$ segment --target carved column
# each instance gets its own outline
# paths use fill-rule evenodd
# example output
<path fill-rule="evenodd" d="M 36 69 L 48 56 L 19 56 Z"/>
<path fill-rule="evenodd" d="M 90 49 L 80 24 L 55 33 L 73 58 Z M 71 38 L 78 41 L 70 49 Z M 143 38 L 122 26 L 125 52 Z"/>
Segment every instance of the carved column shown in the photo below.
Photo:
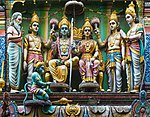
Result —
<path fill-rule="evenodd" d="M 144 16 L 145 16 L 143 20 L 144 22 L 144 29 L 145 35 L 144 33 L 145 45 L 145 50 L 144 54 L 145 64 L 145 73 L 144 80 L 145 88 L 146 90 L 150 90 L 150 76 L 149 78 L 150 74 L 150 66 L 149 68 L 150 64 L 150 60 L 149 62 L 150 58 L 150 2 L 145 2 L 144 5 L 145 3 L 144 7 L 145 5 L 144 12 Z"/>
<path fill-rule="evenodd" d="M 144 0 L 136 0 L 136 3 L 138 7 L 138 15 L 140 22 L 143 18 L 143 14 L 144 6 Z"/>

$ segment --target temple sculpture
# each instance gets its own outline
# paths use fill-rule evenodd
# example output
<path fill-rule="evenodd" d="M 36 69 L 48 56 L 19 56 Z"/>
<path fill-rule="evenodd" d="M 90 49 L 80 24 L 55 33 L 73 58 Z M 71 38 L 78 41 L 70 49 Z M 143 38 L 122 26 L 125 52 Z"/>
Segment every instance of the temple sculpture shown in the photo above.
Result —
<path fill-rule="evenodd" d="M 135 117 L 133 116 L 141 117 L 150 115 L 150 66 L 150 9 L 150 1 L 146 0 L 0 0 L 0 74 L 0 116 L 21 117 Z"/>
<path fill-rule="evenodd" d="M 44 79 L 41 77 L 45 75 L 43 75 L 44 73 L 44 66 L 40 64 L 36 63 L 38 64 L 34 71 L 34 73 L 33 71 L 31 78 L 32 76 L 32 82 L 29 82 L 25 84 L 25 91 L 27 91 L 27 88 L 28 84 L 31 84 L 30 91 L 31 92 L 33 93 L 33 100 L 40 100 L 49 101 L 49 95 L 47 95 L 51 93 L 50 86 L 51 82 L 45 82 L 41 79 Z"/>
<path fill-rule="evenodd" d="M 136 13 L 134 7 L 135 5 L 131 2 L 125 12 L 126 16 L 125 14 L 126 21 L 128 22 L 130 28 L 128 32 L 127 31 L 126 46 L 126 53 L 125 57 L 126 65 L 127 81 L 128 85 L 128 91 L 134 92 L 138 92 L 139 90 L 142 79 L 141 67 L 141 63 L 142 63 L 144 59 L 143 52 L 144 52 L 143 47 L 142 36 L 143 38 L 143 28 L 142 24 L 137 22 L 136 17 Z"/>
<path fill-rule="evenodd" d="M 99 73 L 100 61 L 98 59 L 99 54 L 98 49 L 98 45 L 96 41 L 91 38 L 93 29 L 88 18 L 85 21 L 84 25 L 82 27 L 83 34 L 83 38 L 79 45 L 78 50 L 80 54 L 81 52 L 81 58 L 79 62 L 79 69 L 82 80 L 82 83 L 89 83 L 89 82 L 93 83 L 97 83 L 97 81 L 96 80 Z M 80 88 L 82 87 L 80 84 Z"/>
<path fill-rule="evenodd" d="M 119 29 L 119 22 L 115 10 L 111 15 L 109 21 L 111 33 L 106 40 L 102 43 L 100 39 L 98 41 L 99 46 L 107 46 L 107 59 L 106 66 L 108 77 L 109 77 L 108 82 L 108 87 L 107 91 L 117 92 L 121 92 L 122 82 L 122 75 L 121 77 L 122 70 L 122 66 L 124 70 L 125 63 L 124 62 L 125 54 L 125 50 L 123 38 L 126 38 L 126 34 L 122 31 L 124 30 Z"/>
<path fill-rule="evenodd" d="M 52 56 L 56 56 L 56 58 L 51 58 L 53 59 L 49 61 L 49 66 L 50 72 L 54 81 L 54 82 L 59 83 L 65 83 L 67 79 L 68 75 L 68 68 L 70 65 L 70 61 L 72 61 L 73 65 L 79 64 L 78 63 L 79 58 L 76 56 L 72 56 L 74 57 L 70 58 L 70 54 L 72 54 L 71 48 L 73 48 L 72 43 L 71 45 L 70 31 L 71 25 L 66 16 L 63 16 L 61 21 L 60 21 L 58 25 L 59 29 L 59 37 L 58 35 L 56 42 L 58 43 L 52 43 L 54 48 L 53 49 L 53 50 L 55 49 L 56 50 L 57 48 L 57 52 L 55 52 L 53 51 Z M 73 43 L 75 42 L 72 39 Z M 57 56 L 55 55 L 56 53 L 57 55 Z"/>
<path fill-rule="evenodd" d="M 38 36 L 39 26 L 39 18 L 35 12 L 34 12 L 32 16 L 32 17 L 29 29 L 29 34 L 26 35 L 24 39 L 24 70 L 27 71 L 27 82 L 31 82 L 32 80 L 32 78 L 31 77 L 34 70 L 35 67 L 36 69 L 37 63 L 39 64 L 43 64 L 44 60 L 42 53 L 42 49 L 44 49 L 44 47 L 48 47 L 50 43 L 50 41 L 47 43 L 46 44 L 40 36 Z"/>
<path fill-rule="evenodd" d="M 22 75 L 21 77 L 22 65 L 22 40 L 23 32 L 21 31 L 22 15 L 20 12 L 17 12 L 13 13 L 11 20 L 10 25 L 7 29 L 7 33 L 8 47 L 8 51 L 7 49 L 9 60 L 8 59 L 9 65 L 9 81 L 10 85 L 13 90 L 17 90 L 21 89 L 21 81 Z"/>
<path fill-rule="evenodd" d="M 104 92 L 105 91 L 103 87 L 104 83 L 103 80 L 104 82 L 104 78 L 105 64 L 103 59 L 102 50 L 102 49 L 99 45 L 98 53 L 99 51 L 99 54 L 98 58 L 100 62 L 99 72 L 97 80 L 99 84 L 99 91 Z M 100 19 L 96 17 L 92 18 L 90 22 L 93 28 L 93 32 L 94 32 L 98 40 L 99 39 L 101 38 L 100 32 L 100 28 L 99 30 L 100 26 Z"/>

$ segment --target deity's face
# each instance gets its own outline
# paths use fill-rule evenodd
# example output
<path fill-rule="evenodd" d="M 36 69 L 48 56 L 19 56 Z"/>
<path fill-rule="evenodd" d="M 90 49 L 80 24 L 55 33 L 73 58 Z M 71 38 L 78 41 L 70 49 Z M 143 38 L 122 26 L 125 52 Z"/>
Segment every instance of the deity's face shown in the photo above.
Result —
<path fill-rule="evenodd" d="M 33 22 L 31 26 L 33 32 L 38 32 L 39 28 L 39 23 L 35 22 Z"/>
<path fill-rule="evenodd" d="M 127 24 L 131 24 L 134 20 L 134 19 L 130 14 L 126 14 L 125 19 L 126 17 L 126 21 L 129 23 Z"/>
<path fill-rule="evenodd" d="M 60 29 L 60 33 L 64 36 L 68 35 L 69 34 L 69 30 L 67 25 L 62 25 Z"/>
<path fill-rule="evenodd" d="M 91 28 L 89 27 L 85 27 L 84 29 L 84 33 L 85 37 L 89 37 L 91 34 Z"/>
<path fill-rule="evenodd" d="M 112 20 L 109 22 L 110 26 L 110 30 L 113 31 L 117 29 L 117 25 L 118 25 L 115 20 Z"/>
<path fill-rule="evenodd" d="M 15 19 L 16 23 L 20 25 L 22 22 L 22 16 L 19 15 L 16 19 L 16 21 Z"/>

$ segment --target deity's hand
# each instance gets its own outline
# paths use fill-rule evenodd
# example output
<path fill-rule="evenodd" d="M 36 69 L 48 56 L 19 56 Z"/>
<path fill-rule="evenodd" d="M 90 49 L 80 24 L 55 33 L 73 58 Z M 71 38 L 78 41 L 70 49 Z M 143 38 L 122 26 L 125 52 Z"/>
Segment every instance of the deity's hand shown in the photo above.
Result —
<path fill-rule="evenodd" d="M 121 37 L 124 39 L 126 39 L 126 35 L 124 31 L 121 29 L 120 32 Z"/>
<path fill-rule="evenodd" d="M 92 66 L 95 59 L 93 56 L 90 60 L 90 63 Z"/>
<path fill-rule="evenodd" d="M 127 39 L 125 41 L 129 44 L 131 44 L 132 41 L 128 35 L 125 39 Z"/>
<path fill-rule="evenodd" d="M 20 30 L 22 31 L 20 32 L 19 37 L 22 37 L 24 34 L 24 30 Z"/>
<path fill-rule="evenodd" d="M 54 42 L 55 41 L 56 41 L 57 38 L 55 30 L 51 29 L 50 34 Z"/>
<path fill-rule="evenodd" d="M 53 29 L 51 29 L 50 34 L 53 35 L 55 34 L 55 30 Z"/>
<path fill-rule="evenodd" d="M 97 36 L 99 34 L 99 30 L 100 29 L 96 28 L 95 27 L 94 32 Z"/>
<path fill-rule="evenodd" d="M 76 47 L 75 43 L 72 43 L 71 46 L 71 47 L 73 51 Z"/>
<path fill-rule="evenodd" d="M 23 64 L 24 68 L 24 71 L 28 70 L 27 69 L 27 62 L 25 60 Z"/>
<path fill-rule="evenodd" d="M 52 83 L 50 82 L 46 82 L 46 85 L 50 85 Z"/>
<path fill-rule="evenodd" d="M 100 60 L 100 66 L 103 66 L 103 60 Z"/>

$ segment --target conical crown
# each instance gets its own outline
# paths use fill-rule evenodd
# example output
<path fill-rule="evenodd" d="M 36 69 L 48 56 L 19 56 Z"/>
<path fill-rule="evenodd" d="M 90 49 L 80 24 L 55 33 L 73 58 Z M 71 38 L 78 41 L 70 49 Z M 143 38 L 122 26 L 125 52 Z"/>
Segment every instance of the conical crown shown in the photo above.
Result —
<path fill-rule="evenodd" d="M 91 31 L 93 30 L 92 25 L 91 27 L 90 21 L 87 17 L 85 20 L 84 26 L 83 24 L 82 29 L 83 31 L 85 27 L 90 27 Z"/>
<path fill-rule="evenodd" d="M 129 5 L 128 9 L 127 7 L 126 10 L 125 14 L 129 14 L 133 16 L 134 17 L 136 15 L 134 7 L 136 6 L 133 4 L 133 0 Z"/>
<path fill-rule="evenodd" d="M 110 21 L 113 20 L 117 22 L 118 22 L 117 12 L 115 11 L 113 11 L 110 17 Z"/>
<path fill-rule="evenodd" d="M 39 23 L 39 19 L 38 15 L 34 12 L 32 15 L 31 21 L 31 25 L 34 21 L 35 22 Z"/>
<path fill-rule="evenodd" d="M 62 25 L 67 25 L 70 30 L 71 25 L 66 16 L 63 16 L 61 22 L 60 20 L 58 27 L 59 25 L 59 29 Z"/>

